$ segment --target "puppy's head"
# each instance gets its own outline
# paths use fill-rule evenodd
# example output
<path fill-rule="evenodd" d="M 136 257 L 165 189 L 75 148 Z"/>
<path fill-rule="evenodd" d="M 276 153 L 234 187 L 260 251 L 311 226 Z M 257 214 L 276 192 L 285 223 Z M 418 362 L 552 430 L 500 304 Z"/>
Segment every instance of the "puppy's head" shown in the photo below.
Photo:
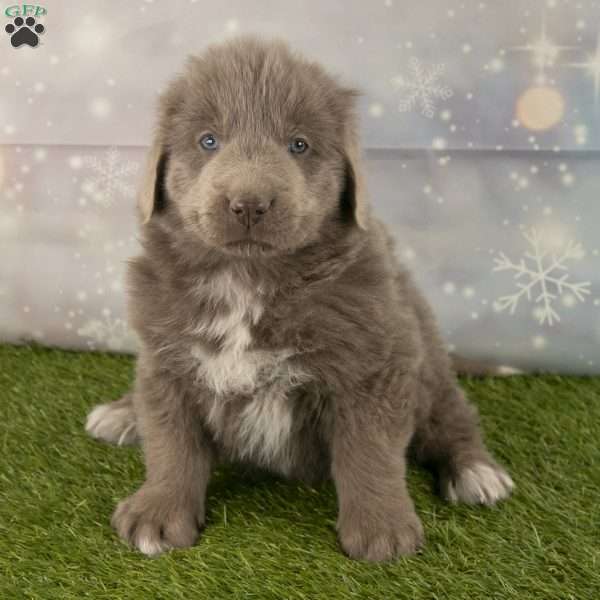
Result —
<path fill-rule="evenodd" d="M 282 43 L 245 38 L 210 48 L 201 56 L 190 59 L 185 73 L 173 82 L 162 98 L 159 125 L 149 161 L 147 178 L 139 200 L 143 223 L 160 218 L 170 211 L 187 234 L 207 245 L 227 253 L 260 254 L 288 253 L 319 240 L 324 229 L 343 231 L 350 227 L 367 228 L 368 215 L 353 114 L 355 92 L 341 86 L 319 66 L 296 56 Z"/>

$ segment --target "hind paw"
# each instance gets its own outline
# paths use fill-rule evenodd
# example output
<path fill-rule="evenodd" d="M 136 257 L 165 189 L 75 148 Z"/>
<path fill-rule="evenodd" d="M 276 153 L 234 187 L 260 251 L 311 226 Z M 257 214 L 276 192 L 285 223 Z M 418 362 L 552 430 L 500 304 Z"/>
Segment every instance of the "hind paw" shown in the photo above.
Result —
<path fill-rule="evenodd" d="M 135 415 L 130 406 L 122 406 L 118 402 L 103 404 L 96 405 L 88 415 L 85 427 L 87 433 L 93 438 L 118 445 L 130 445 L 136 443 L 138 439 Z"/>
<path fill-rule="evenodd" d="M 463 502 L 469 504 L 480 504 L 491 506 L 508 497 L 514 488 L 514 484 L 511 478 L 503 468 L 495 464 L 476 462 L 459 470 L 455 477 L 448 477 L 442 484 L 442 491 L 445 497 L 452 503 Z"/>

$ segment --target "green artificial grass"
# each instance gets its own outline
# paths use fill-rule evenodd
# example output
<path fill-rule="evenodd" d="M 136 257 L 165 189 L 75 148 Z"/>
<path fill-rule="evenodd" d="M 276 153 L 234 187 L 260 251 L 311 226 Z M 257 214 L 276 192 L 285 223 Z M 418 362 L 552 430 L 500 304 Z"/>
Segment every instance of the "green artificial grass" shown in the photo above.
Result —
<path fill-rule="evenodd" d="M 139 449 L 111 447 L 88 438 L 82 429 L 86 413 L 94 404 L 116 398 L 131 385 L 133 360 L 129 357 L 20 347 L 0 346 L 0 426 L 2 457 L 0 468 L 0 599 L 16 599 L 216 599 L 227 598 L 306 599 L 363 598 L 376 599 L 600 599 L 600 380 L 552 376 L 464 381 L 464 385 L 480 409 L 489 446 L 512 474 L 518 486 L 514 498 L 494 509 L 449 506 L 433 494 L 431 476 L 416 468 L 409 470 L 409 485 L 426 531 L 427 543 L 424 553 L 391 564 L 375 565 L 348 560 L 340 553 L 335 536 L 336 501 L 332 484 L 315 489 L 267 476 L 249 479 L 234 467 L 218 470 L 209 489 L 207 527 L 197 546 L 149 560 L 120 543 L 108 523 L 116 502 L 136 489 L 144 477 Z"/>

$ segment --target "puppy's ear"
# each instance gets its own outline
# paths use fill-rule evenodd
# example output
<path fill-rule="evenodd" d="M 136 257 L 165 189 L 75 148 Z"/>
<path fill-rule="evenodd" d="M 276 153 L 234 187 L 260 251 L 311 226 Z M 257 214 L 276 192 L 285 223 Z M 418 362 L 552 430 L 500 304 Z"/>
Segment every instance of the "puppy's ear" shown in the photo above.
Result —
<path fill-rule="evenodd" d="M 146 224 L 154 214 L 167 206 L 166 178 L 169 156 L 165 141 L 168 132 L 172 131 L 178 112 L 182 110 L 184 99 L 188 90 L 188 80 L 192 75 L 192 67 L 194 60 L 193 58 L 188 61 L 189 76 L 179 76 L 170 83 L 160 97 L 158 111 L 158 120 L 153 143 L 147 156 L 138 203 L 142 224 Z"/>
<path fill-rule="evenodd" d="M 345 164 L 344 167 L 344 184 L 343 193 L 345 197 L 344 199 L 352 209 L 355 222 L 361 229 L 366 230 L 368 226 L 370 212 L 362 159 L 356 128 L 353 126 L 348 129 L 345 136 L 344 155 Z"/>
<path fill-rule="evenodd" d="M 161 210 L 166 205 L 165 175 L 168 159 L 168 155 L 162 144 L 156 139 L 147 156 L 145 168 L 143 175 L 141 187 L 138 199 L 138 207 L 140 214 L 142 224 L 146 224 L 150 219 L 153 213 Z"/>

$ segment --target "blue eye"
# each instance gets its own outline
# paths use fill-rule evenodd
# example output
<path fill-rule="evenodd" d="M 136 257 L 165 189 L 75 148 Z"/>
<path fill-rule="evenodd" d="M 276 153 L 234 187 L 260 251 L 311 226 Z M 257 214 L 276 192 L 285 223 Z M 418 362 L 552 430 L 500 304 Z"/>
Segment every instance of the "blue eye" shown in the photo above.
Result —
<path fill-rule="evenodd" d="M 209 151 L 216 150 L 219 144 L 216 138 L 213 134 L 205 134 L 200 140 L 200 144 L 202 148 Z"/>
<path fill-rule="evenodd" d="M 295 138 L 289 143 L 288 148 L 291 153 L 296 154 L 300 154 L 305 152 L 308 148 L 308 144 L 305 139 L 299 138 Z"/>

